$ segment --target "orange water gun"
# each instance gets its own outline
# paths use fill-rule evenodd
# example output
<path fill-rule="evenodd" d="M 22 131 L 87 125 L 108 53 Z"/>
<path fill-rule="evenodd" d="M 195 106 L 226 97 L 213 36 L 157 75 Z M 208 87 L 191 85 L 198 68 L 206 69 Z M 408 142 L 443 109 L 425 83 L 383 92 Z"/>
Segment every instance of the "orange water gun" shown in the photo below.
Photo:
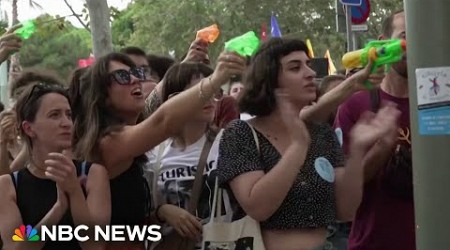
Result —
<path fill-rule="evenodd" d="M 215 24 L 212 25 L 207 27 L 206 27 L 198 31 L 196 37 L 201 39 L 205 42 L 209 43 L 213 43 L 218 37 L 220 33 L 218 26 Z"/>

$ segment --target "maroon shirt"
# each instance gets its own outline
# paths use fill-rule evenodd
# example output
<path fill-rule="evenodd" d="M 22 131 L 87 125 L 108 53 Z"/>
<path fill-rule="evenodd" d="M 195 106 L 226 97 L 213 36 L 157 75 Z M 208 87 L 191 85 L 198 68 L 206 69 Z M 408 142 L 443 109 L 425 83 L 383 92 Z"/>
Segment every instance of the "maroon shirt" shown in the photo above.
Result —
<path fill-rule="evenodd" d="M 415 250 L 415 235 L 414 206 L 413 201 L 402 200 L 391 196 L 384 191 L 375 177 L 373 180 L 365 184 L 362 201 L 357 211 L 352 227 L 349 239 L 348 250 Z M 370 93 L 367 91 L 362 91 L 355 94 L 339 107 L 335 122 L 335 128 L 341 128 L 343 136 L 344 149 L 347 154 L 348 152 L 349 131 L 358 120 L 361 114 L 372 109 Z M 398 98 L 390 95 L 380 90 L 381 103 L 388 101 L 396 103 L 398 108 L 401 112 L 401 116 L 399 120 L 399 132 L 398 143 L 410 146 L 410 134 L 409 103 L 408 98 Z"/>
<path fill-rule="evenodd" d="M 240 113 L 238 109 L 237 103 L 233 97 L 229 96 L 223 96 L 223 97 L 219 103 L 217 104 L 216 109 L 214 123 L 216 126 L 220 128 L 224 128 L 232 121 L 240 118 Z"/>

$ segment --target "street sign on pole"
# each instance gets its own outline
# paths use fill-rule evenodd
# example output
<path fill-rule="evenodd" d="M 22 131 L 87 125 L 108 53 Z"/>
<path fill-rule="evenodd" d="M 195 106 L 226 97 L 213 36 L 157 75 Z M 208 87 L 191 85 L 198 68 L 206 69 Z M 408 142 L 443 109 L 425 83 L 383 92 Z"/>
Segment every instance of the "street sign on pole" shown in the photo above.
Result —
<path fill-rule="evenodd" d="M 347 48 L 347 52 L 353 51 L 354 50 L 353 39 L 352 40 L 353 33 L 351 29 L 352 24 L 351 21 L 351 10 L 350 6 L 346 5 L 345 4 L 346 14 L 346 26 Z"/>
<path fill-rule="evenodd" d="M 357 32 L 363 32 L 368 31 L 368 25 L 366 24 L 361 24 L 357 25 L 352 25 L 352 31 Z"/>
<path fill-rule="evenodd" d="M 346 15 L 344 5 L 338 0 L 335 1 L 336 5 L 335 7 L 336 9 L 336 28 L 337 32 L 342 33 L 346 33 Z"/>
<path fill-rule="evenodd" d="M 368 0 L 362 0 L 361 3 L 361 5 L 357 6 L 351 6 L 351 10 L 352 16 L 351 15 L 352 23 L 355 24 L 361 24 L 365 23 L 370 15 L 371 6 L 370 5 L 370 1 Z"/>
<path fill-rule="evenodd" d="M 357 49 L 356 40 L 357 42 L 356 35 L 352 30 L 352 22 L 354 18 L 352 12 L 352 11 L 356 11 L 356 15 L 360 15 L 361 13 L 360 8 L 357 7 L 360 7 L 363 3 L 363 1 L 367 1 L 365 4 L 371 6 L 368 4 L 368 0 L 338 0 L 345 6 L 346 14 L 346 22 L 347 44 L 347 51 L 352 51 Z M 364 21 L 368 18 L 368 14 L 364 12 L 361 14 L 367 14 L 367 16 Z M 354 7 L 358 9 L 353 10 Z M 370 12 L 370 7 L 369 10 Z M 357 23 L 360 24 L 362 23 Z"/>

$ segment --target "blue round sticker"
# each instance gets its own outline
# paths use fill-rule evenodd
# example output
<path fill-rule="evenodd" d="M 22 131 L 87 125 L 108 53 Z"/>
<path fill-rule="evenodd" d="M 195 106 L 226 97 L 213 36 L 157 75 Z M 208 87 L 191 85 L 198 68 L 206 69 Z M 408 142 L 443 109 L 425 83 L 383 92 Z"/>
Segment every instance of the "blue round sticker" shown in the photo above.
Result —
<path fill-rule="evenodd" d="M 334 169 L 330 162 L 324 157 L 319 157 L 315 160 L 315 164 L 314 162 L 316 172 L 320 175 L 321 178 L 328 182 L 333 183 L 335 179 L 335 174 Z"/>
<path fill-rule="evenodd" d="M 340 144 L 341 147 L 343 144 L 343 132 L 341 128 L 336 128 L 335 131 L 335 133 L 337 137 L 338 141 Z"/>

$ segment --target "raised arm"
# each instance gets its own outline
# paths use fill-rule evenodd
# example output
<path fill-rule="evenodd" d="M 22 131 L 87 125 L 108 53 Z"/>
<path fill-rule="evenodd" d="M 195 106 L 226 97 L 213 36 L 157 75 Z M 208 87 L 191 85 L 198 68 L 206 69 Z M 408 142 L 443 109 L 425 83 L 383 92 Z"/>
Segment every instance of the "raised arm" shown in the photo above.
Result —
<path fill-rule="evenodd" d="M 104 165 L 107 167 L 110 177 L 115 176 L 125 171 L 129 166 L 120 163 L 132 160 L 133 158 L 143 154 L 171 136 L 177 133 L 184 127 L 184 123 L 191 117 L 192 112 L 202 108 L 204 104 L 212 98 L 213 94 L 217 92 L 222 85 L 227 83 L 232 75 L 241 74 L 245 68 L 245 59 L 233 53 L 222 53 L 218 60 L 217 66 L 211 77 L 203 79 L 200 83 L 172 98 L 166 102 L 149 117 L 142 122 L 136 125 L 126 127 L 120 131 L 104 137 L 100 142 L 100 148 Z"/>
<path fill-rule="evenodd" d="M 17 171 L 23 168 L 25 168 L 29 157 L 27 152 L 27 148 L 25 144 L 23 144 L 21 149 L 19 153 L 12 162 L 9 167 L 11 172 Z"/>
<path fill-rule="evenodd" d="M 86 225 L 92 230 L 94 225 L 103 225 L 108 224 L 111 212 L 110 203 L 109 179 L 106 170 L 101 166 L 94 164 L 89 172 L 87 186 L 87 199 L 84 194 L 76 173 L 76 169 L 71 159 L 60 153 L 49 153 L 49 159 L 45 161 L 47 167 L 46 174 L 51 180 L 55 181 L 57 185 L 67 197 L 70 205 L 70 210 L 73 220 L 75 226 L 80 225 Z M 102 243 L 97 243 L 93 241 L 80 242 L 80 246 L 84 249 L 98 249 Z M 92 187 L 94 182 L 96 186 Z"/>
<path fill-rule="evenodd" d="M 13 144 L 15 140 L 16 133 L 15 132 L 16 120 L 14 111 L 3 111 L 0 115 L 0 175 L 7 174 L 11 173 L 10 168 L 11 159 L 10 158 L 10 154 L 8 149 L 8 145 Z"/>
<path fill-rule="evenodd" d="M 307 150 L 307 146 L 296 143 L 292 143 L 287 149 L 280 160 L 269 172 L 259 171 L 254 171 L 242 174 L 233 179 L 230 183 L 230 187 L 237 200 L 246 213 L 257 221 L 263 221 L 269 218 L 281 205 L 287 194 L 291 188 L 302 166 L 301 162 L 304 162 Z"/>
<path fill-rule="evenodd" d="M 21 48 L 22 44 L 21 38 L 14 34 L 14 31 L 21 27 L 20 23 L 19 25 L 14 26 L 11 28 L 5 33 L 0 37 L 0 64 L 7 60 L 11 54 L 17 51 Z"/>
<path fill-rule="evenodd" d="M 382 107 L 376 115 L 367 114 L 358 121 L 353 128 L 350 135 L 349 157 L 344 168 L 340 168 L 336 170 L 336 199 L 338 219 L 342 221 L 351 221 L 356 213 L 362 198 L 363 188 L 365 178 L 364 177 L 367 168 L 373 167 L 369 166 L 365 163 L 367 157 L 371 155 L 371 151 L 378 146 L 377 141 L 395 138 L 397 126 L 397 122 L 400 112 L 393 106 Z"/>
<path fill-rule="evenodd" d="M 29 241 L 17 241 L 19 242 L 12 241 L 12 236 L 15 229 L 23 223 L 19 209 L 16 203 L 16 192 L 10 175 L 0 176 L 0 194 L 0 222 L 0 234 L 3 241 L 3 245 L 4 249 L 22 250 L 35 249 L 42 249 L 45 243 L 40 241 L 35 242 Z M 58 190 L 58 200 L 51 209 L 37 225 L 31 225 L 39 232 L 42 225 L 56 225 L 61 219 L 66 211 L 69 203 L 60 190 Z"/>
<path fill-rule="evenodd" d="M 205 62 L 209 61 L 208 56 L 208 45 L 200 39 L 195 39 L 197 40 L 193 41 L 188 50 L 188 52 L 185 58 L 182 62 Z M 162 103 L 161 99 L 162 93 L 163 78 L 156 86 L 150 95 L 146 98 L 146 106 L 145 110 L 143 114 L 145 119 L 146 118 L 153 114 L 156 110 Z"/>
<path fill-rule="evenodd" d="M 229 185 L 239 203 L 246 213 L 256 220 L 263 221 L 269 218 L 281 205 L 287 194 L 291 188 L 300 170 L 303 166 L 310 143 L 310 136 L 305 124 L 299 118 L 298 113 L 291 112 L 292 107 L 286 106 L 284 102 L 278 101 L 283 114 L 286 128 L 289 133 L 291 140 L 290 144 L 284 152 L 279 152 L 283 155 L 280 160 L 269 172 L 265 173 L 262 168 L 259 154 L 256 148 L 249 151 L 248 147 L 256 147 L 255 143 L 238 143 L 239 138 L 249 138 L 248 133 L 250 133 L 250 138 L 253 138 L 249 128 L 246 135 L 242 134 L 235 134 L 234 137 L 228 137 L 225 133 L 221 141 L 218 166 L 220 172 L 226 163 L 232 172 L 237 171 L 234 169 L 246 169 L 230 181 Z M 224 157 L 228 157 L 227 162 L 220 162 Z M 242 159 L 237 163 L 236 159 Z"/>
<path fill-rule="evenodd" d="M 2 175 L 9 174 L 10 172 L 9 161 L 10 163 L 8 147 L 8 142 L 1 137 L 3 136 L 0 136 L 0 175 Z"/>
<path fill-rule="evenodd" d="M 317 103 L 301 111 L 300 115 L 302 119 L 315 122 L 327 122 L 330 116 L 336 108 L 356 92 L 364 89 L 365 88 L 363 83 L 368 80 L 376 87 L 380 84 L 384 77 L 381 71 L 374 74 L 370 74 L 371 64 L 369 64 L 362 70 L 361 70 L 347 79 L 325 94 L 319 99 Z"/>

